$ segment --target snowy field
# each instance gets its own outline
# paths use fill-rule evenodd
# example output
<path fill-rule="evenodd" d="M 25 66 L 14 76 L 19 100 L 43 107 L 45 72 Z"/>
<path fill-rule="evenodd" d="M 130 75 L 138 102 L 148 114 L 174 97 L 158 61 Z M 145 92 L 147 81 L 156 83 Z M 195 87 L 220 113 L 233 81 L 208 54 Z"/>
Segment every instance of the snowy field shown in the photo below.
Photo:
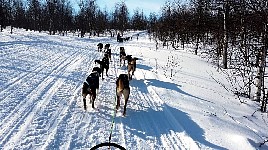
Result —
<path fill-rule="evenodd" d="M 132 40 L 124 43 L 117 43 L 115 38 L 103 37 L 80 38 L 71 34 L 67 36 L 62 36 L 16 29 L 13 34 L 9 34 L 9 30 L 0 33 L 0 145 L 0 149 L 89 149 L 98 144 L 108 142 L 111 133 L 111 142 L 116 143 L 128 149 L 152 150 L 156 149 L 179 150 L 218 149 L 243 150 L 268 149 L 268 142 L 259 147 L 260 143 L 268 139 L 268 113 L 255 112 L 260 104 L 245 99 L 243 104 L 231 93 L 227 91 L 214 80 L 225 83 L 225 77 L 221 76 L 215 67 L 199 56 L 193 55 L 189 47 L 184 50 L 175 51 L 160 46 L 156 51 L 155 41 L 150 41 L 146 32 L 139 32 L 139 40 L 135 36 L 138 32 L 127 33 L 134 36 Z M 95 104 L 98 109 L 90 109 L 84 112 L 81 93 L 82 84 L 95 66 L 94 60 L 103 58 L 103 54 L 97 51 L 97 46 L 99 42 L 111 44 L 112 54 L 112 62 L 110 62 L 109 76 L 100 81 L 100 89 Z M 125 118 L 122 114 L 124 101 L 121 101 L 121 108 L 114 117 L 115 101 L 115 79 L 122 73 L 127 73 L 126 66 L 119 66 L 119 47 L 124 47 L 127 53 L 139 58 L 137 62 L 137 69 L 130 83 L 131 92 Z"/>

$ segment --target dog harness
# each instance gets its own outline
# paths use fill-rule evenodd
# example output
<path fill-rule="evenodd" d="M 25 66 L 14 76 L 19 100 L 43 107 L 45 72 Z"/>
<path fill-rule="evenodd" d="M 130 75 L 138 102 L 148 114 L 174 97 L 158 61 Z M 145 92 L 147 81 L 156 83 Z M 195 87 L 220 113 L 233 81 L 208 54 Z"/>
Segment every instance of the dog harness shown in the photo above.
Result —
<path fill-rule="evenodd" d="M 90 85 L 86 80 L 85 82 L 89 87 Z"/>

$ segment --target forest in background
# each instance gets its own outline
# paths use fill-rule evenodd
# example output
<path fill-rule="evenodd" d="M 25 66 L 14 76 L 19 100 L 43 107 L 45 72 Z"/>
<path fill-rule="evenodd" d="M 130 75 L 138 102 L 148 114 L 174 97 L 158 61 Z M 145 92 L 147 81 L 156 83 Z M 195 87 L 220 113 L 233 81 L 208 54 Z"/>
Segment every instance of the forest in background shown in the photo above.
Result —
<path fill-rule="evenodd" d="M 79 37 L 85 37 L 86 34 L 90 36 L 99 36 L 105 33 L 109 33 L 112 37 L 119 33 L 123 36 L 125 31 L 130 30 L 147 30 L 156 42 L 156 48 L 162 44 L 161 46 L 172 46 L 175 50 L 179 50 L 190 44 L 195 46 L 193 53 L 206 58 L 217 66 L 219 70 L 224 74 L 229 81 L 231 85 L 222 85 L 229 91 L 231 91 L 239 97 L 243 96 L 260 102 L 260 110 L 266 112 L 267 99 L 268 95 L 267 88 L 267 82 L 266 61 L 268 45 L 268 4 L 267 0 L 191 0 L 187 3 L 180 1 L 167 1 L 158 14 L 153 13 L 146 15 L 137 8 L 132 16 L 129 15 L 129 11 L 125 3 L 121 1 L 114 6 L 114 11 L 110 12 L 100 9 L 95 0 L 84 0 L 80 1 L 78 13 L 74 13 L 74 9 L 69 0 L 0 0 L 0 20 L 1 32 L 6 26 L 11 26 L 11 35 L 14 28 L 23 28 L 29 30 L 40 31 L 49 31 L 49 34 L 58 34 L 65 35 L 71 32 L 79 32 Z M 220 81 L 215 81 L 220 84 Z"/>

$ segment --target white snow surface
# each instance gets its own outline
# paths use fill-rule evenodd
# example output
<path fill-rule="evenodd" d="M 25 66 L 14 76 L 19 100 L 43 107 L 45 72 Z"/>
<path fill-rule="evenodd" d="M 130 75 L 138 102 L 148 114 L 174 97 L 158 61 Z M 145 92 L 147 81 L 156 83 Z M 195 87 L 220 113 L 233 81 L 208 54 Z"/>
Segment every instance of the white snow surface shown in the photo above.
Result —
<path fill-rule="evenodd" d="M 176 51 L 171 48 L 163 48 L 160 44 L 157 50 L 155 42 L 150 40 L 147 33 L 143 31 L 129 32 L 127 36 L 133 36 L 132 40 L 122 43 L 117 43 L 115 37 L 106 36 L 81 38 L 71 33 L 66 36 L 56 35 L 50 35 L 44 32 L 37 32 L 15 29 L 13 34 L 9 34 L 9 28 L 0 33 L 0 148 L 5 150 L 12 149 L 89 149 L 98 144 L 108 142 L 111 133 L 111 143 L 116 143 L 128 149 L 139 149 L 143 150 L 160 149 L 177 150 L 220 149 L 241 150 L 268 149 L 268 142 L 259 147 L 260 143 L 268 139 L 268 115 L 257 110 L 261 104 L 244 98 L 245 103 L 241 103 L 235 95 L 225 89 L 218 81 L 228 86 L 228 84 L 224 76 L 211 63 L 197 55 L 193 54 L 190 46 Z M 97 46 L 99 42 L 111 44 L 112 54 L 112 59 L 110 63 L 109 76 L 104 76 L 104 80 L 100 80 L 100 87 L 95 104 L 98 109 L 92 109 L 87 96 L 88 111 L 83 110 L 81 90 L 83 83 L 93 67 L 98 66 L 94 60 L 103 58 L 103 53 L 97 51 Z M 126 117 L 122 115 L 124 102 L 121 98 L 121 108 L 115 113 L 115 82 L 120 73 L 127 73 L 126 66 L 119 66 L 119 47 L 125 47 L 126 53 L 138 58 L 136 71 L 130 83 L 131 92 L 127 107 Z M 139 33 L 139 40 L 135 37 Z"/>

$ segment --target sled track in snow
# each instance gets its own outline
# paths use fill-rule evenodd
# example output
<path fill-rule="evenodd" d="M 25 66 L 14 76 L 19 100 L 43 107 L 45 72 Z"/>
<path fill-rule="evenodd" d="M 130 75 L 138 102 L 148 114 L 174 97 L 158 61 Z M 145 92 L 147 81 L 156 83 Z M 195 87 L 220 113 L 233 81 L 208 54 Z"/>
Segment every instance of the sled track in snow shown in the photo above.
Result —
<path fill-rule="evenodd" d="M 56 81 L 54 75 L 63 76 L 64 76 L 64 71 L 68 65 L 77 61 L 76 57 L 74 56 L 77 54 L 73 54 L 73 59 L 69 60 L 65 59 L 59 63 L 58 64 L 48 76 L 47 74 L 44 79 L 39 81 L 38 86 L 33 89 L 30 93 L 25 96 L 25 101 L 20 103 L 19 105 L 15 107 L 10 115 L 6 117 L 0 126 L 2 130 L 0 134 L 5 134 L 7 135 L 3 137 L 10 138 L 19 138 L 21 134 L 21 133 L 18 132 L 23 132 L 27 127 L 29 122 L 31 122 L 33 118 L 42 107 L 48 103 L 53 95 L 57 92 L 52 89 L 57 89 L 61 86 L 62 82 L 63 81 L 57 80 Z M 17 86 L 15 84 L 20 81 L 25 80 L 33 79 L 35 75 L 36 75 L 45 68 L 42 68 L 38 67 L 35 71 L 38 71 L 35 73 L 30 73 L 25 76 L 24 77 L 19 79 L 19 81 L 15 82 L 13 87 Z M 1 139 L 1 141 L 2 141 L 0 145 L 5 145 L 6 139 Z M 14 89 L 14 93 L 20 93 L 18 89 Z M 11 131 L 9 126 L 13 126 Z M 9 128 L 5 128 L 4 126 L 8 127 Z M 15 141 L 11 139 L 10 141 Z M 56 60 L 51 60 L 54 61 Z M 21 89 L 24 90 L 26 89 Z M 12 134 L 17 134 L 15 135 Z"/>
<path fill-rule="evenodd" d="M 153 88 L 147 85 L 144 70 L 137 68 L 134 77 L 130 82 L 131 91 L 129 100 L 127 106 L 127 117 L 121 117 L 121 113 L 124 103 L 123 97 L 121 100 L 121 110 L 119 110 L 119 117 L 117 112 L 117 115 L 115 119 L 115 125 L 111 141 L 116 143 L 128 149 L 142 147 L 157 149 L 161 149 L 165 148 L 172 149 L 186 149 L 190 147 L 199 147 L 192 138 L 187 135 L 177 119 L 173 115 L 172 113 L 164 102 Z M 161 125 L 163 120 L 166 120 L 165 125 L 171 131 L 161 131 L 162 127 L 158 126 Z M 119 67 L 114 67 L 114 71 L 118 73 L 117 76 L 122 72 Z M 116 58 L 115 64 L 119 64 L 119 62 Z M 180 130 L 177 133 L 178 125 Z M 142 89 L 147 89 L 147 91 L 142 91 Z M 160 119 L 153 120 L 158 117 Z M 141 79 L 136 78 L 141 76 Z M 126 69 L 124 72 L 127 73 Z"/>
<path fill-rule="evenodd" d="M 20 138 L 25 130 L 29 130 L 33 129 L 32 133 L 36 140 L 38 140 L 37 135 L 44 136 L 51 132 L 57 126 L 59 118 L 57 117 L 63 116 L 63 107 L 66 107 L 67 102 L 65 101 L 53 102 L 55 103 L 51 105 L 46 105 L 49 103 L 53 103 L 51 100 L 54 96 L 59 96 L 70 95 L 68 88 L 72 89 L 74 87 L 62 86 L 64 82 L 68 80 L 67 78 L 71 69 L 72 65 L 79 61 L 79 52 L 76 52 L 65 58 L 61 56 L 56 57 L 51 55 L 46 57 L 55 59 L 49 59 L 46 64 L 36 66 L 34 70 L 18 76 L 16 80 L 5 85 L 6 89 L 0 93 L 0 97 L 4 99 L 0 103 L 2 105 L 6 105 L 6 113 L 1 113 L 2 121 L 0 125 L 1 130 L 0 133 L 4 139 L 0 139 L 1 142 L 0 145 L 2 145 L 6 148 L 10 147 L 11 148 L 18 144 L 16 141 Z M 50 64 L 55 64 L 52 62 L 57 62 L 57 63 L 49 74 L 42 73 L 46 68 Z M 50 121 L 42 123 L 44 113 L 47 113 L 47 117 L 51 114 L 53 115 L 49 117 Z M 33 140 L 29 134 L 25 140 L 25 144 L 28 142 Z M 35 127 L 31 128 L 31 126 L 40 126 L 40 130 L 34 130 Z M 23 97 L 23 101 L 19 102 L 18 99 Z M 75 88 L 80 90 L 80 86 L 77 85 Z M 43 74 L 41 79 L 34 79 L 36 78 L 40 78 L 40 74 Z M 52 106 L 55 108 L 46 108 L 46 106 Z M 54 111 L 58 111 L 58 113 L 50 113 Z M 10 104 L 13 108 L 8 109 Z M 95 58 L 93 58 L 92 61 L 93 62 Z M 30 87 L 28 85 L 34 85 Z M 34 119 L 37 115 L 37 117 L 34 121 Z M 25 89 L 30 89 L 28 91 Z M 26 83 L 30 81 L 30 83 Z M 32 82 L 36 81 L 36 83 Z"/>
<path fill-rule="evenodd" d="M 41 147 L 47 149 L 52 149 L 56 147 L 60 147 L 64 149 L 68 149 L 72 148 L 73 144 L 72 145 L 72 140 L 75 139 L 77 134 L 79 134 L 79 128 L 83 127 L 85 123 L 83 121 L 86 115 L 87 116 L 91 117 L 88 113 L 83 110 L 82 101 L 81 91 L 83 82 L 76 86 L 76 87 L 72 97 L 68 105 L 68 107 L 64 106 L 62 107 L 64 107 L 59 120 L 57 124 L 58 128 L 53 128 L 53 130 L 49 136 L 54 138 L 47 138 L 47 140 L 43 146 Z M 90 64 L 94 64 L 94 59 L 95 61 L 96 57 L 93 57 L 90 62 L 86 62 Z M 68 127 L 72 129 L 73 130 L 63 130 Z M 70 120 L 70 122 L 64 122 L 64 120 Z M 57 139 L 57 141 L 55 140 L 53 139 Z M 86 118 L 89 119 L 90 121 L 90 118 Z"/>
<path fill-rule="evenodd" d="M 113 51 L 112 60 L 109 71 L 109 77 L 104 76 L 105 80 L 100 80 L 100 89 L 95 104 L 99 110 L 92 110 L 91 108 L 85 112 L 82 107 L 81 90 L 83 81 L 79 77 L 85 78 L 80 70 L 87 70 L 94 67 L 94 61 L 100 52 L 92 51 L 86 55 L 91 56 L 88 61 L 86 58 L 81 59 L 79 50 L 73 53 L 64 53 L 57 55 L 46 53 L 46 63 L 38 64 L 31 68 L 31 71 L 25 71 L 16 75 L 15 79 L 9 82 L 4 85 L 4 90 L 0 92 L 0 105 L 7 109 L 1 112 L 0 117 L 2 121 L 0 124 L 1 132 L 0 145 L 7 149 L 19 148 L 61 149 L 84 148 L 90 148 L 98 144 L 108 141 L 109 134 L 112 133 L 111 141 L 120 145 L 127 149 L 141 147 L 157 149 L 169 148 L 172 149 L 186 149 L 190 147 L 199 147 L 185 132 L 178 121 L 158 94 L 156 90 L 147 84 L 145 70 L 138 67 L 130 84 L 131 90 L 130 97 L 127 106 L 127 116 L 123 118 L 122 114 L 124 102 L 123 97 L 121 100 L 121 107 L 116 114 L 114 127 L 111 131 L 116 100 L 115 93 L 115 82 L 120 73 L 127 73 L 126 67 L 119 66 L 119 50 L 117 44 Z M 26 57 L 26 54 L 22 54 L 21 57 Z M 91 106 L 88 101 L 87 105 Z"/>

